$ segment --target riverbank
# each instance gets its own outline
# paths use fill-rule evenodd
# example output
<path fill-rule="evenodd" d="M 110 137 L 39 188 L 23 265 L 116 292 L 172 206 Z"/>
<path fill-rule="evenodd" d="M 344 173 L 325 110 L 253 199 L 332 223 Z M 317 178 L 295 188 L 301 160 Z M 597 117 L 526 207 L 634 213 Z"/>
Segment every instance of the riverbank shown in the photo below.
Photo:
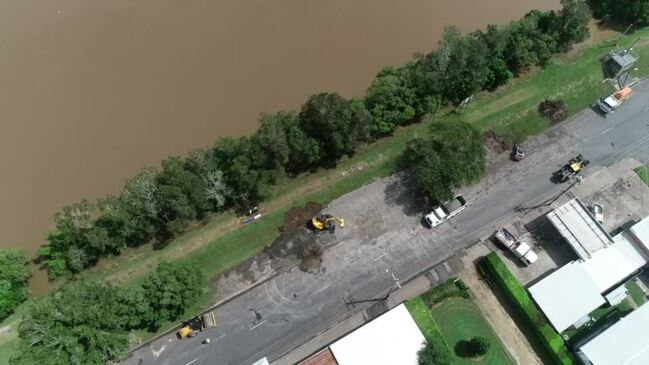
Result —
<path fill-rule="evenodd" d="M 123 283 L 136 283 L 161 260 L 183 260 L 196 262 L 206 275 L 207 282 L 214 283 L 219 274 L 261 251 L 278 237 L 285 213 L 294 207 L 301 207 L 310 201 L 325 203 L 379 177 L 394 173 L 395 161 L 402 152 L 407 141 L 425 130 L 427 122 L 399 129 L 393 137 L 365 147 L 351 159 L 344 161 L 335 169 L 301 177 L 277 188 L 273 198 L 268 200 L 261 208 L 265 213 L 261 219 L 249 225 L 237 228 L 237 218 L 226 215 L 218 217 L 206 225 L 174 241 L 165 250 L 155 251 L 147 249 L 104 262 L 104 269 L 93 269 L 86 276 Z M 436 117 L 446 120 L 465 119 L 485 130 L 493 129 L 496 133 L 503 133 L 507 130 L 518 129 L 527 135 L 537 134 L 549 127 L 549 123 L 538 115 L 536 109 L 540 101 L 547 98 L 557 98 L 565 102 L 570 116 L 590 106 L 598 96 L 606 95 L 612 90 L 611 86 L 602 82 L 599 58 L 610 50 L 609 41 L 585 47 L 576 55 L 569 57 L 558 57 L 547 67 L 530 73 L 491 93 L 478 94 L 471 105 L 459 113 L 450 113 Z M 649 75 L 649 44 L 645 42 L 637 44 L 636 49 L 641 56 L 634 74 L 639 77 Z M 218 293 L 213 293 L 214 285 L 207 285 L 204 297 L 187 313 L 193 313 L 218 301 Z M 620 45 L 629 44 L 639 35 L 649 36 L 649 29 L 621 39 Z M 151 334 L 141 334 L 147 337 Z"/>
<path fill-rule="evenodd" d="M 103 261 L 100 267 L 92 270 L 82 276 L 111 280 L 124 284 L 137 283 L 160 259 L 177 260 L 194 260 L 203 269 L 207 279 L 212 279 L 222 272 L 260 251 L 280 235 L 276 227 L 282 224 L 284 213 L 294 206 L 303 206 L 308 200 L 324 203 L 359 187 L 377 177 L 388 175 L 394 171 L 395 162 L 409 139 L 423 132 L 426 127 L 426 122 L 397 130 L 394 137 L 383 140 L 359 150 L 354 158 L 344 161 L 337 168 L 298 178 L 276 189 L 274 196 L 263 205 L 264 216 L 252 224 L 237 228 L 237 218 L 231 215 L 221 215 L 196 230 L 177 239 L 162 250 L 154 251 L 146 249 L 128 251 L 123 257 Z M 477 95 L 473 104 L 459 114 L 449 114 L 437 117 L 450 120 L 460 118 L 474 123 L 484 129 L 503 130 L 509 128 L 519 128 L 527 134 L 539 133 L 549 125 L 536 114 L 536 107 L 541 100 L 550 97 L 560 97 L 568 107 L 569 113 L 573 114 L 590 105 L 595 98 L 610 91 L 610 87 L 601 83 L 601 72 L 599 68 L 599 57 L 610 50 L 598 45 L 586 48 L 572 60 L 556 59 L 554 63 L 543 69 L 530 73 L 521 79 L 515 80 L 495 92 Z M 649 51 L 645 42 L 636 47 L 642 57 L 638 65 L 638 76 L 647 75 Z M 216 301 L 211 285 L 205 288 L 205 295 L 188 313 L 207 307 Z M 0 348 L 8 348 L 12 342 L 0 340 Z M 627 44 L 639 34 L 624 38 L 621 44 Z M 645 30 L 641 34 L 648 36 L 649 31 Z"/>
<path fill-rule="evenodd" d="M 499 0 L 482 9 L 471 5 L 475 0 L 410 0 L 399 2 L 386 0 L 244 1 L 180 2 L 173 0 L 116 0 L 90 6 L 77 0 L 60 0 L 44 4 L 39 0 L 0 1 L 0 34 L 4 34 L 0 47 L 0 77 L 4 82 L 0 95 L 0 114 L 3 120 L 0 136 L 0 163 L 3 167 L 3 188 L 0 192 L 0 247 L 20 247 L 33 253 L 43 242 L 43 235 L 51 228 L 53 215 L 68 203 L 119 193 L 125 179 L 136 174 L 143 166 L 157 166 L 166 156 L 186 154 L 190 149 L 211 145 L 218 136 L 241 136 L 256 130 L 258 113 L 297 109 L 312 92 L 336 91 L 347 97 L 363 95 L 378 71 L 385 65 L 405 63 L 413 53 L 428 51 L 435 46 L 447 24 L 457 24 L 465 33 L 492 24 L 505 24 L 534 8 L 544 10 L 557 9 L 560 0 Z M 46 272 L 36 270 L 31 291 L 36 295 L 47 292 Z"/>

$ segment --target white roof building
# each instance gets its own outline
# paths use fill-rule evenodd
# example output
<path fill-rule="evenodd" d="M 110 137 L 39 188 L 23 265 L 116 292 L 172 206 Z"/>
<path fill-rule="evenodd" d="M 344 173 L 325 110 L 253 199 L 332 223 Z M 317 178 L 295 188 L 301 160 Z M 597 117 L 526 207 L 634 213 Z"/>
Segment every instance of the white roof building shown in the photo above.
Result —
<path fill-rule="evenodd" d="M 600 290 L 584 268 L 579 262 L 570 262 L 528 289 L 532 296 L 556 330 L 562 332 L 582 319 L 595 309 L 607 302 L 601 294 Z"/>
<path fill-rule="evenodd" d="M 593 253 L 614 243 L 612 238 L 599 223 L 579 198 L 575 198 L 566 203 L 547 214 L 547 218 L 571 246 L 581 260 L 590 258 Z"/>
<path fill-rule="evenodd" d="M 645 304 L 640 307 L 626 316 L 622 318 L 616 323 L 588 342 L 578 348 L 577 353 L 579 357 L 583 360 L 585 364 L 596 365 L 644 365 L 649 364 L 649 336 L 647 336 L 647 328 L 649 328 L 649 304 Z"/>
<path fill-rule="evenodd" d="M 425 341 L 424 337 L 405 306 L 402 304 L 354 331 L 331 345 L 330 349 L 339 365 L 370 365 L 385 364 L 418 365 L 417 353 L 422 347 Z"/>
<path fill-rule="evenodd" d="M 547 216 L 555 226 L 582 259 L 570 263 L 562 267 L 529 288 L 531 295 L 556 330 L 560 333 L 573 326 L 577 327 L 590 321 L 588 315 L 606 302 L 605 294 L 639 271 L 649 260 L 649 218 L 645 218 L 630 229 L 611 238 L 595 220 L 578 198 L 570 201 Z"/>

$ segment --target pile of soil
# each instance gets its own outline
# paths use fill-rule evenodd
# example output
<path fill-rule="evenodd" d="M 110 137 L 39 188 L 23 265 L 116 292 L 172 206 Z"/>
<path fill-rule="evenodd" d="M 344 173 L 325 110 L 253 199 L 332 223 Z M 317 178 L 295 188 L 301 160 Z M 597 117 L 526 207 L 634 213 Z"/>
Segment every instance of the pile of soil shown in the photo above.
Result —
<path fill-rule="evenodd" d="M 284 222 L 283 226 L 279 228 L 280 232 L 284 233 L 291 232 L 297 229 L 305 227 L 313 216 L 317 215 L 322 209 L 322 205 L 314 202 L 308 202 L 304 208 L 299 208 L 295 207 L 285 214 Z"/>
<path fill-rule="evenodd" d="M 496 154 L 500 154 L 506 150 L 506 146 L 499 140 L 493 131 L 489 130 L 483 133 L 483 138 L 486 148 L 492 151 Z"/>
<path fill-rule="evenodd" d="M 539 104 L 538 109 L 539 114 L 543 117 L 550 120 L 551 122 L 555 124 L 567 119 L 567 112 L 565 104 L 559 100 L 551 100 L 547 99 Z"/>

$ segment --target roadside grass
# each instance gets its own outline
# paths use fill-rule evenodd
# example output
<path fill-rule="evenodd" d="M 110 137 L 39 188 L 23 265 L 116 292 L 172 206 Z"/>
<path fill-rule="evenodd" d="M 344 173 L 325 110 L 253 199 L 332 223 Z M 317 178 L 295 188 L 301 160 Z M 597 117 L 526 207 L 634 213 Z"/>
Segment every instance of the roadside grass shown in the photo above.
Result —
<path fill-rule="evenodd" d="M 484 317 L 475 303 L 471 299 L 457 298 L 450 298 L 437 305 L 431 310 L 433 318 L 438 325 L 444 337 L 455 354 L 455 361 L 452 363 L 458 365 L 467 364 L 502 365 L 515 364 L 506 351 L 501 341 Z M 456 348 L 460 342 L 468 340 L 475 336 L 481 336 L 487 338 L 491 344 L 489 351 L 481 358 L 476 359 L 464 358 L 457 355 Z"/>
<path fill-rule="evenodd" d="M 646 302 L 647 302 L 646 294 L 644 292 L 634 280 L 629 280 L 625 285 L 629 293 L 636 305 L 640 306 Z"/>
<path fill-rule="evenodd" d="M 409 139 L 426 132 L 427 121 L 398 129 L 392 137 L 386 138 L 359 149 L 355 156 L 340 163 L 336 169 L 323 170 L 288 180 L 275 188 L 272 197 L 259 206 L 264 214 L 259 220 L 241 227 L 238 217 L 230 213 L 213 216 L 206 222 L 190 232 L 177 238 L 163 249 L 155 250 L 149 245 L 134 249 L 129 249 L 119 257 L 102 260 L 97 267 L 82 274 L 82 278 L 101 279 L 134 286 L 162 260 L 192 262 L 204 272 L 207 283 L 211 283 L 215 277 L 260 252 L 278 237 L 284 214 L 292 208 L 301 206 L 310 201 L 325 203 L 354 190 L 380 177 L 387 176 L 395 172 L 396 162 Z M 539 133 L 549 127 L 549 123 L 537 115 L 536 106 L 545 98 L 560 98 L 567 106 L 570 116 L 592 104 L 597 97 L 605 95 L 613 89 L 609 85 L 601 83 L 602 77 L 598 59 L 612 48 L 603 46 L 610 41 L 583 49 L 570 62 L 557 58 L 548 66 L 515 80 L 491 93 L 480 93 L 472 104 L 458 113 L 450 113 L 434 118 L 450 121 L 460 118 L 474 124 L 484 130 L 492 129 L 499 135 L 515 128 L 527 136 Z M 634 50 L 641 55 L 634 76 L 649 75 L 649 43 L 640 41 Z M 208 307 L 216 301 L 210 284 L 203 289 L 205 293 L 188 312 L 188 316 Z M 638 36 L 649 36 L 648 28 L 622 38 L 621 45 L 629 44 Z M 155 334 L 141 333 L 142 338 L 150 338 Z M 173 327 L 171 323 L 161 329 Z"/>
<path fill-rule="evenodd" d="M 649 186 L 649 166 L 645 165 L 637 168 L 634 170 L 641 180 L 648 186 Z"/>
<path fill-rule="evenodd" d="M 427 121 L 398 129 L 392 137 L 380 140 L 359 150 L 354 157 L 341 162 L 336 169 L 324 170 L 287 180 L 275 188 L 271 197 L 260 206 L 264 214 L 260 220 L 241 227 L 238 219 L 232 214 L 219 215 L 200 227 L 176 239 L 163 249 L 154 250 L 148 246 L 130 251 L 120 257 L 104 260 L 99 268 L 83 275 L 119 282 L 137 281 L 143 274 L 154 269 L 160 260 L 196 260 L 209 278 L 257 254 L 278 237 L 284 214 L 293 207 L 299 207 L 310 201 L 325 203 L 376 179 L 394 173 L 397 159 L 403 151 L 408 140 L 426 132 Z M 483 130 L 492 129 L 498 134 L 503 134 L 510 130 L 517 129 L 528 135 L 538 134 L 550 126 L 549 122 L 539 116 L 536 110 L 538 103 L 547 98 L 558 98 L 564 101 L 570 116 L 590 106 L 597 97 L 608 94 L 613 89 L 609 84 L 603 83 L 599 59 L 611 49 L 606 42 L 583 49 L 570 62 L 557 58 L 549 65 L 518 79 L 491 93 L 481 93 L 470 106 L 457 113 L 448 113 L 430 119 L 451 121 L 461 119 L 471 122 Z M 636 45 L 636 51 L 641 55 L 635 76 L 649 75 L 649 49 L 647 42 Z M 628 44 L 638 36 L 649 36 L 649 28 L 623 38 L 620 44 Z"/>
<path fill-rule="evenodd" d="M 548 128 L 551 124 L 537 113 L 538 104 L 545 99 L 558 99 L 564 102 L 570 117 L 591 106 L 598 97 L 608 95 L 614 90 L 611 84 L 602 82 L 603 76 L 599 59 L 613 48 L 610 41 L 604 41 L 598 44 L 583 49 L 575 56 L 567 60 L 562 57 L 556 57 L 546 66 L 511 82 L 494 92 L 477 94 L 475 101 L 459 113 L 451 116 L 473 123 L 483 130 L 490 129 L 497 135 L 504 135 L 514 130 L 519 131 L 526 136 L 537 134 Z M 631 74 L 635 77 L 643 77 L 649 75 L 649 42 L 636 44 L 635 51 L 641 56 Z M 622 38 L 620 45 L 628 45 L 639 36 L 644 37 L 649 36 L 649 28 Z"/>

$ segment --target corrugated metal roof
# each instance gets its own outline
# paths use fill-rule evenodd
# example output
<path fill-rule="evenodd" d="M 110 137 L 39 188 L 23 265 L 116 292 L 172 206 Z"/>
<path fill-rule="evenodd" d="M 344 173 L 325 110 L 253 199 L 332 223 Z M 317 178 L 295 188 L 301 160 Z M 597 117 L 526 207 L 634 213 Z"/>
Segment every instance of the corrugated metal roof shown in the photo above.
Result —
<path fill-rule="evenodd" d="M 391 310 L 332 344 L 329 348 L 340 365 L 371 365 L 384 364 L 417 365 L 418 361 L 417 353 L 426 341 L 404 304 L 400 305 Z"/>
<path fill-rule="evenodd" d="M 547 217 L 553 225 L 571 246 L 578 256 L 582 259 L 589 259 L 593 253 L 613 243 L 613 239 L 596 220 L 579 198 L 575 198 L 564 204 L 548 214 Z"/>
<path fill-rule="evenodd" d="M 645 365 L 649 364 L 649 336 L 647 336 L 647 328 L 649 328 L 649 303 L 646 303 L 620 320 L 593 339 L 580 347 L 578 351 L 585 355 L 593 365 Z"/>
<path fill-rule="evenodd" d="M 600 290 L 584 268 L 579 262 L 570 262 L 528 289 L 530 293 L 555 329 L 560 333 L 606 302 L 602 296 Z"/>

